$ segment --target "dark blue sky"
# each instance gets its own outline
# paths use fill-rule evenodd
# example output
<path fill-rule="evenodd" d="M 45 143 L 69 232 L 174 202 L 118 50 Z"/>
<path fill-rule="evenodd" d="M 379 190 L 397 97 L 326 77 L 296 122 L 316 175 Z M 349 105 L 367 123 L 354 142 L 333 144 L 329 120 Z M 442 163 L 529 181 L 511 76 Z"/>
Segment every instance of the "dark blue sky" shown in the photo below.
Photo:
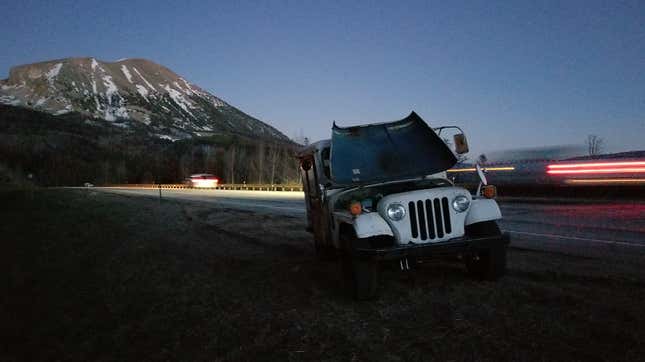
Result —
<path fill-rule="evenodd" d="M 164 65 L 248 113 L 270 123 L 291 137 L 301 130 L 313 139 L 328 137 L 332 119 L 345 124 L 400 119 L 414 109 L 431 124 L 457 123 L 466 129 L 474 152 L 528 146 L 580 143 L 592 132 L 605 138 L 609 150 L 645 149 L 645 1 L 610 1 L 494 2 L 371 2 L 283 1 L 267 2 L 113 1 L 5 1 L 0 4 L 0 77 L 5 78 L 11 65 L 72 56 L 93 56 L 106 61 L 127 57 L 145 57 Z"/>

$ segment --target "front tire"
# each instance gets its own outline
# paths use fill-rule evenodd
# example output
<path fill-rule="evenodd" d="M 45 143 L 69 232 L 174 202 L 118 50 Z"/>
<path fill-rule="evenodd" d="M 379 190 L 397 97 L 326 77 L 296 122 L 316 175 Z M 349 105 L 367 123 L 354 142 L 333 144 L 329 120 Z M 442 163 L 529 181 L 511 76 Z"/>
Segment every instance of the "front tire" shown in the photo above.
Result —
<path fill-rule="evenodd" d="M 475 254 L 467 256 L 465 262 L 468 273 L 473 277 L 480 280 L 497 280 L 506 274 L 507 268 L 507 245 L 499 245 L 490 248 L 477 251 Z M 466 226 L 466 235 L 470 237 L 497 237 L 501 235 L 499 227 L 495 221 L 487 221 Z"/>
<path fill-rule="evenodd" d="M 315 239 L 314 240 L 314 246 L 315 250 L 316 258 L 321 261 L 332 261 L 336 259 L 337 255 L 336 250 L 328 245 L 322 243 Z"/>
<path fill-rule="evenodd" d="M 356 300 L 366 300 L 373 299 L 376 295 L 378 280 L 378 264 L 375 260 L 369 259 L 360 259 L 353 256 L 352 252 L 352 248 L 357 246 L 361 243 L 361 239 L 358 239 L 353 232 L 345 231 L 341 236 L 342 247 L 340 260 L 342 277 L 347 288 Z"/>

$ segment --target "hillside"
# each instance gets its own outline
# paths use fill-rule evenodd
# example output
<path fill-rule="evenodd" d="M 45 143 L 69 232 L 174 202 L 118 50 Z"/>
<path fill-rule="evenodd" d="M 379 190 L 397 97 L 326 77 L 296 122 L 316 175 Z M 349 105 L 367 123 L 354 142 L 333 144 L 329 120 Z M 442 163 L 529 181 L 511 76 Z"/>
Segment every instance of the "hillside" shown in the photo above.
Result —
<path fill-rule="evenodd" d="M 224 182 L 273 183 L 288 183 L 297 182 L 297 165 L 294 156 L 294 143 L 260 139 L 234 134 L 199 136 L 173 141 L 151 135 L 147 125 L 137 122 L 130 122 L 128 127 L 98 118 L 91 118 L 76 112 L 54 115 L 21 107 L 0 105 L 0 183 L 32 183 L 45 186 L 78 185 L 89 182 L 99 185 L 114 183 L 177 183 L 192 173 L 209 172 L 218 175 Z"/>
<path fill-rule="evenodd" d="M 87 117 L 100 118 L 124 128 L 145 125 L 152 136 L 173 140 L 216 135 L 238 135 L 272 141 L 289 141 L 286 136 L 271 126 L 241 111 L 163 66 L 145 59 L 126 59 L 114 62 L 106 62 L 91 58 L 68 58 L 12 67 L 8 79 L 0 80 L 0 104 L 19 106 L 56 115 L 74 112 Z"/>

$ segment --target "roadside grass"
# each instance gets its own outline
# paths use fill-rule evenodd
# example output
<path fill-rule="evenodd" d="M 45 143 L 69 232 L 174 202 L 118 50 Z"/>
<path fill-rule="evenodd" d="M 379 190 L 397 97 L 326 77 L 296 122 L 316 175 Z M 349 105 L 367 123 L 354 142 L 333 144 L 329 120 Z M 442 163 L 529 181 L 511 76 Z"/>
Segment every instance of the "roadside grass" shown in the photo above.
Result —
<path fill-rule="evenodd" d="M 204 204 L 129 198 L 86 190 L 54 190 L 0 190 L 0 259 L 9 279 L 0 285 L 3 343 L 1 360 L 364 360 L 641 360 L 645 350 L 645 280 L 642 260 L 595 259 L 515 249 L 509 252 L 509 275 L 497 283 L 468 280 L 463 265 L 444 260 L 426 261 L 413 273 L 402 273 L 392 264 L 383 265 L 379 300 L 358 303 L 344 295 L 336 263 L 315 261 L 309 236 L 299 218 L 244 212 Z"/>

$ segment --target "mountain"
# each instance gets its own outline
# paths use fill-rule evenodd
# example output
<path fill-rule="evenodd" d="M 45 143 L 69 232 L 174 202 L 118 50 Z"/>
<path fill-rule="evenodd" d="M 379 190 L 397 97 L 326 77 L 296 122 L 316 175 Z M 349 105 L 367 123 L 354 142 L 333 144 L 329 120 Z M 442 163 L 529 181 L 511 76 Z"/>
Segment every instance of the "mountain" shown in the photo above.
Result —
<path fill-rule="evenodd" d="M 144 59 L 126 59 L 113 62 L 106 62 L 91 58 L 67 58 L 13 67 L 8 79 L 0 80 L 0 103 L 24 107 L 57 115 L 73 112 L 89 117 L 103 119 L 123 128 L 145 125 L 151 135 L 174 140 L 203 136 L 224 135 L 239 135 L 257 139 L 288 142 L 288 138 L 270 125 L 248 115 L 178 75 L 166 67 Z"/>

